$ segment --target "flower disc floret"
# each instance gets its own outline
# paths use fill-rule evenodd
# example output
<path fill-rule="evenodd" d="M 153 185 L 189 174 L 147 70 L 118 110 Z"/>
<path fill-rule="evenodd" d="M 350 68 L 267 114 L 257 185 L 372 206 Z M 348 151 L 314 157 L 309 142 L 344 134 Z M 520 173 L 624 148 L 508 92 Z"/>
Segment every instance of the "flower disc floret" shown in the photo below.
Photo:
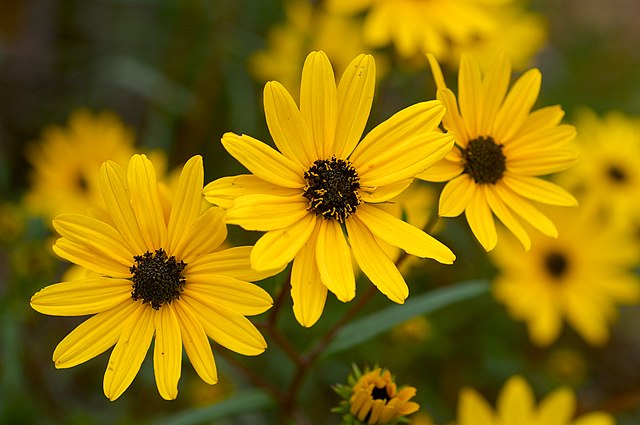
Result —
<path fill-rule="evenodd" d="M 506 158 L 502 150 L 503 146 L 497 143 L 490 137 L 482 137 L 482 136 L 469 142 L 467 147 L 462 150 L 462 156 L 464 163 L 464 168 L 463 173 L 469 174 L 474 180 L 478 184 L 488 183 L 493 184 L 497 183 L 503 176 L 506 169 Z"/>
<path fill-rule="evenodd" d="M 544 259 L 545 263 L 545 268 L 549 275 L 556 279 L 562 277 L 566 274 L 569 264 L 566 255 L 562 253 L 558 252 L 549 252 Z"/>
<path fill-rule="evenodd" d="M 174 256 L 168 256 L 164 250 L 161 248 L 152 253 L 148 251 L 143 255 L 133 257 L 136 263 L 129 269 L 133 275 L 132 280 L 133 282 L 131 296 L 134 301 L 141 299 L 143 303 L 149 303 L 153 309 L 157 310 L 163 305 L 179 298 L 186 281 L 182 274 L 186 265 L 182 259 L 179 263 Z"/>

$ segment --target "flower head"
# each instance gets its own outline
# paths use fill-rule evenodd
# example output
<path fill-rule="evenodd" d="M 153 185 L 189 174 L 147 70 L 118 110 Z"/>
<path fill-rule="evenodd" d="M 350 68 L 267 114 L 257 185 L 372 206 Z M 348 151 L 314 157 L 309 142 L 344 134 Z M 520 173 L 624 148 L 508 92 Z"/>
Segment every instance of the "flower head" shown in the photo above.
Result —
<path fill-rule="evenodd" d="M 440 197 L 439 216 L 454 217 L 464 212 L 472 231 L 485 250 L 491 251 L 498 241 L 493 214 L 515 235 L 527 250 L 531 245 L 531 238 L 521 223 L 522 219 L 544 234 L 557 238 L 557 230 L 554 224 L 533 205 L 532 201 L 561 206 L 574 206 L 578 204 L 573 196 L 559 186 L 537 177 L 566 169 L 577 161 L 577 155 L 566 146 L 575 135 L 574 126 L 559 124 L 564 112 L 557 106 L 531 111 L 540 91 L 541 75 L 537 69 L 529 70 L 520 77 L 508 93 L 511 70 L 510 61 L 503 55 L 499 55 L 492 68 L 482 77 L 478 64 L 465 54 L 461 57 L 458 100 L 446 85 L 438 64 L 433 56 L 428 55 L 438 88 L 437 96 L 447 108 L 443 121 L 444 127 L 455 135 L 456 145 L 447 158 L 416 177 L 429 181 L 447 181 Z"/>
<path fill-rule="evenodd" d="M 585 414 L 576 419 L 572 419 L 576 409 L 576 398 L 574 392 L 568 388 L 561 388 L 554 391 L 543 399 L 537 408 L 535 404 L 535 400 L 532 389 L 521 376 L 513 376 L 505 384 L 498 395 L 497 408 L 495 412 L 483 397 L 475 389 L 465 388 L 461 391 L 458 406 L 458 418 L 457 425 L 509 425 L 513 424 L 524 425 L 615 425 L 615 420 L 610 414 L 602 412 L 593 412 Z"/>
<path fill-rule="evenodd" d="M 61 236 L 53 247 L 56 254 L 99 275 L 47 286 L 32 297 L 31 306 L 43 314 L 69 316 L 93 315 L 63 339 L 54 351 L 53 360 L 57 368 L 68 368 L 87 361 L 114 346 L 104 378 L 104 393 L 111 400 L 118 398 L 134 379 L 154 337 L 154 368 L 157 386 L 161 396 L 166 399 L 176 399 L 181 368 L 183 346 L 196 371 L 206 383 L 217 383 L 217 372 L 208 337 L 231 350 L 247 355 L 261 354 L 266 347 L 265 340 L 246 316 L 260 314 L 272 306 L 271 297 L 262 289 L 248 282 L 275 274 L 279 270 L 255 272 L 249 265 L 250 246 L 218 250 L 227 233 L 221 208 L 202 209 L 203 166 L 201 157 L 195 156 L 188 161 L 182 170 L 170 214 L 166 217 L 160 204 L 155 171 L 152 163 L 143 155 L 133 155 L 126 172 L 114 162 L 108 161 L 101 167 L 99 180 L 109 219 L 105 221 L 77 214 L 62 214 L 54 220 L 53 226 Z"/>
<path fill-rule="evenodd" d="M 561 232 L 558 239 L 536 237 L 532 249 L 526 253 L 516 247 L 512 239 L 505 237 L 490 257 L 497 266 L 499 273 L 495 280 L 493 289 L 495 297 L 505 304 L 514 318 L 526 321 L 531 339 L 538 345 L 547 345 L 558 339 L 564 318 L 585 340 L 594 345 L 602 345 L 608 340 L 608 325 L 616 316 L 617 304 L 637 303 L 640 299 L 640 280 L 632 271 L 640 254 L 638 243 L 625 225 L 604 224 L 600 216 L 585 205 L 578 215 L 567 210 L 557 209 L 551 215 L 557 223 Z"/>
<path fill-rule="evenodd" d="M 328 289 L 345 303 L 355 297 L 355 280 L 351 258 L 352 254 L 362 270 L 379 289 L 393 301 L 402 303 L 408 295 L 408 287 L 393 262 L 381 247 L 383 241 L 414 255 L 432 258 L 443 263 L 453 263 L 455 256 L 448 248 L 427 234 L 384 211 L 376 205 L 391 200 L 409 186 L 414 176 L 444 157 L 453 145 L 453 138 L 436 130 L 445 110 L 439 101 L 423 102 L 404 109 L 372 130 L 364 139 L 360 140 L 372 103 L 375 81 L 375 65 L 371 55 L 361 55 L 352 61 L 336 88 L 332 67 L 324 52 L 312 52 L 307 58 L 303 70 L 299 108 L 285 89 L 277 82 L 268 82 L 263 93 L 268 127 L 279 152 L 250 136 L 227 133 L 221 138 L 224 148 L 254 174 L 222 178 L 207 185 L 204 192 L 207 200 L 228 209 L 226 220 L 250 230 L 268 231 L 257 242 L 251 254 L 251 265 L 258 270 L 281 268 L 293 260 L 291 290 L 296 318 L 304 326 L 312 326 L 322 314 Z"/>

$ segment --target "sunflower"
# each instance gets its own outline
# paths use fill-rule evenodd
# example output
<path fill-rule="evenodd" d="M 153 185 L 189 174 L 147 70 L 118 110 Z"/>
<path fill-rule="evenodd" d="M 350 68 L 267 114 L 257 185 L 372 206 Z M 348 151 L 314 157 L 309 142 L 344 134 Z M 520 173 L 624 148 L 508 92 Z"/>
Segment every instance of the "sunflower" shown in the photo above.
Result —
<path fill-rule="evenodd" d="M 518 79 L 507 94 L 512 66 L 502 53 L 482 79 L 478 64 L 467 55 L 462 56 L 459 74 L 459 99 L 447 88 L 439 66 L 433 55 L 428 55 L 438 89 L 437 96 L 448 110 L 443 119 L 443 126 L 455 134 L 456 146 L 445 159 L 416 177 L 428 181 L 447 182 L 440 196 L 439 216 L 454 217 L 465 212 L 470 228 L 486 251 L 492 250 L 498 241 L 493 215 L 497 216 L 509 230 L 515 234 L 527 251 L 531 245 L 530 237 L 519 220 L 523 219 L 544 234 L 557 238 L 557 230 L 554 224 L 535 207 L 531 201 L 563 206 L 576 206 L 577 202 L 573 196 L 559 186 L 537 177 L 569 168 L 577 161 L 577 155 L 566 146 L 575 135 L 575 127 L 568 125 L 559 125 L 564 113 L 558 106 L 546 107 L 532 112 L 531 108 L 539 95 L 542 74 L 536 69 L 529 70 Z"/>
<path fill-rule="evenodd" d="M 303 68 L 299 109 L 287 91 L 277 82 L 267 82 L 264 91 L 264 104 L 268 127 L 279 152 L 250 136 L 227 133 L 221 138 L 225 149 L 254 174 L 222 178 L 206 186 L 204 192 L 207 200 L 228 209 L 226 221 L 248 229 L 268 232 L 256 242 L 251 254 L 251 265 L 258 270 L 281 268 L 293 260 L 291 291 L 296 319 L 304 326 L 312 326 L 322 314 L 328 289 L 345 303 L 355 297 L 355 283 L 351 253 L 362 270 L 381 292 L 397 303 L 403 303 L 408 295 L 408 286 L 392 261 L 379 245 L 383 241 L 417 256 L 433 258 L 449 265 L 456 258 L 448 248 L 427 234 L 384 211 L 376 205 L 391 200 L 409 186 L 414 176 L 445 156 L 452 148 L 453 138 L 436 130 L 445 110 L 439 101 L 422 102 L 402 110 L 375 128 L 360 142 L 371 107 L 375 83 L 375 65 L 372 55 L 360 55 L 351 62 L 336 88 L 331 64 L 323 52 L 312 52 L 307 58 Z"/>
<path fill-rule="evenodd" d="M 221 345 L 244 355 L 258 355 L 266 349 L 266 343 L 262 336 L 245 316 L 259 314 L 271 307 L 272 299 L 263 289 L 247 282 L 264 278 L 278 271 L 255 272 L 249 266 L 250 247 L 238 247 L 216 251 L 227 235 L 221 208 L 201 209 L 203 169 L 201 156 L 195 156 L 186 163 L 181 174 L 170 215 L 166 218 L 160 205 L 154 166 L 144 155 L 133 155 L 126 172 L 114 162 L 108 161 L 100 169 L 99 182 L 110 219 L 106 222 L 78 214 L 62 214 L 52 223 L 60 236 L 52 249 L 60 256 L 101 276 L 49 285 L 31 298 L 31 306 L 42 314 L 68 316 L 93 315 L 62 340 L 52 354 L 56 368 L 68 368 L 87 361 L 114 346 L 104 378 L 104 393 L 111 400 L 118 398 L 134 379 L 154 337 L 154 370 L 159 394 L 166 399 L 175 399 L 181 371 L 182 345 L 200 378 L 211 385 L 217 382 L 217 372 L 208 336 Z"/>
<path fill-rule="evenodd" d="M 497 408 L 495 412 L 483 397 L 475 390 L 471 388 L 465 388 L 461 391 L 458 404 L 458 418 L 457 425 L 501 425 L 505 424 L 530 425 L 615 425 L 615 420 L 610 414 L 603 412 L 589 412 L 576 419 L 572 419 L 577 408 L 575 394 L 569 387 L 563 387 L 555 390 L 541 400 L 540 404 L 536 407 L 533 391 L 527 382 L 520 376 L 513 376 L 505 384 L 498 395 Z"/>
<path fill-rule="evenodd" d="M 583 110 L 577 117 L 575 122 L 579 132 L 576 141 L 581 154 L 581 161 L 568 172 L 560 175 L 558 181 L 571 190 L 578 191 L 591 202 L 595 202 L 612 221 L 631 220 L 640 225 L 640 119 L 629 117 L 618 111 L 612 111 L 599 118 L 593 111 Z"/>
<path fill-rule="evenodd" d="M 551 212 L 561 231 L 558 240 L 539 236 L 531 250 L 525 253 L 514 244 L 514 239 L 505 237 L 490 257 L 498 268 L 498 273 L 493 286 L 493 293 L 497 300 L 504 303 L 514 318 L 526 321 L 531 339 L 537 345 L 546 346 L 558 339 L 564 318 L 591 345 L 603 345 L 608 339 L 608 325 L 616 317 L 617 305 L 636 303 L 640 300 L 640 280 L 632 271 L 640 254 L 638 243 L 624 225 L 605 224 L 593 208 L 583 205 L 578 215 L 568 210 L 559 208 Z"/>

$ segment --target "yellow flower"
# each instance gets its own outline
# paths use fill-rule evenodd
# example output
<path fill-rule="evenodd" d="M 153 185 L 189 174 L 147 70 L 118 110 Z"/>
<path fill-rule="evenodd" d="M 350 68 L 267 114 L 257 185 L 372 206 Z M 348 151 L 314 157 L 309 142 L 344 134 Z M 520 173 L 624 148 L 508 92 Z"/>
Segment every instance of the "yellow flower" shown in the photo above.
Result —
<path fill-rule="evenodd" d="M 204 187 L 207 200 L 228 209 L 227 223 L 237 224 L 248 230 L 268 231 L 257 242 L 251 254 L 251 265 L 258 270 L 281 268 L 293 260 L 291 290 L 296 318 L 304 326 L 312 326 L 322 314 L 328 289 L 345 303 L 355 297 L 355 282 L 351 255 L 377 288 L 395 302 L 402 303 L 408 295 L 408 286 L 392 261 L 379 245 L 381 240 L 416 256 L 433 258 L 443 263 L 451 264 L 456 258 L 449 249 L 422 231 L 383 211 L 376 204 L 388 201 L 408 187 L 414 176 L 445 156 L 452 149 L 452 136 L 435 131 L 445 111 L 439 101 L 422 102 L 402 110 L 375 128 L 360 142 L 371 107 L 375 83 L 375 64 L 371 55 L 360 55 L 349 65 L 337 87 L 329 60 L 323 52 L 312 52 L 306 60 L 302 75 L 300 109 L 287 92 L 278 82 L 268 82 L 264 91 L 265 114 L 270 132 L 280 152 L 247 135 L 225 134 L 222 139 L 225 149 L 254 174 L 220 179 Z"/>
<path fill-rule="evenodd" d="M 568 172 L 561 175 L 558 181 L 570 189 L 578 191 L 590 202 L 595 202 L 607 215 L 613 221 L 631 219 L 640 224 L 640 119 L 626 116 L 620 112 L 612 111 L 600 118 L 590 111 L 584 111 L 577 117 L 576 124 L 579 131 L 576 143 L 580 149 L 581 161 Z"/>
<path fill-rule="evenodd" d="M 583 415 L 576 419 L 572 419 L 576 409 L 576 398 L 574 392 L 569 388 L 565 387 L 557 389 L 543 399 L 537 407 L 535 404 L 535 400 L 532 390 L 526 381 L 521 376 L 513 376 L 505 384 L 498 396 L 496 412 L 476 390 L 469 388 L 465 388 L 461 391 L 458 406 L 458 418 L 457 425 L 615 425 L 615 420 L 610 414 L 603 412 L 593 412 Z"/>
<path fill-rule="evenodd" d="M 389 371 L 377 368 L 362 375 L 352 388 L 350 400 L 350 413 L 360 421 L 369 425 L 382 424 L 388 424 L 400 418 L 418 411 L 420 405 L 409 400 L 416 395 L 416 388 L 409 386 L 399 390 Z"/>
<path fill-rule="evenodd" d="M 104 161 L 111 160 L 124 165 L 134 152 L 133 147 L 133 134 L 115 114 L 109 112 L 93 113 L 87 110 L 81 109 L 76 111 L 70 116 L 68 127 L 52 126 L 45 129 L 42 134 L 42 142 L 28 146 L 26 156 L 32 167 L 31 176 L 32 187 L 25 197 L 25 203 L 31 211 L 50 219 L 63 212 L 85 213 L 91 206 L 101 205 L 100 189 L 97 177 L 97 170 Z"/>
<path fill-rule="evenodd" d="M 584 338 L 593 345 L 603 345 L 608 339 L 608 325 L 616 316 L 616 304 L 621 303 L 636 303 L 640 298 L 640 280 L 631 270 L 636 264 L 640 252 L 638 244 L 626 227 L 604 224 L 588 207 L 583 206 L 579 215 L 559 208 L 552 216 L 558 224 L 561 232 L 558 239 L 538 237 L 531 251 L 526 253 L 516 247 L 513 240 L 506 237 L 491 256 L 500 271 L 494 283 L 494 296 L 505 304 L 514 318 L 526 321 L 531 339 L 535 344 L 545 346 L 556 340 L 560 332 L 563 318 Z"/>
<path fill-rule="evenodd" d="M 62 214 L 54 220 L 54 227 L 61 236 L 53 247 L 56 254 L 101 276 L 51 285 L 32 296 L 31 306 L 39 312 L 50 315 L 73 316 L 93 315 L 63 339 L 54 351 L 53 358 L 56 368 L 68 368 L 87 361 L 114 346 L 104 378 L 104 393 L 111 400 L 118 398 L 135 378 L 155 334 L 154 366 L 157 388 L 164 399 L 176 399 L 183 346 L 197 373 L 207 384 L 217 383 L 217 373 L 208 337 L 229 349 L 245 355 L 258 355 L 266 348 L 265 340 L 246 316 L 262 313 L 272 305 L 272 299 L 262 288 L 246 282 L 261 279 L 276 272 L 254 272 L 249 265 L 250 246 L 216 251 L 227 235 L 223 209 L 213 208 L 201 212 L 203 173 L 202 158 L 196 155 L 186 163 L 181 174 L 170 215 L 165 216 L 161 207 L 153 164 L 143 155 L 133 155 L 126 172 L 112 160 L 102 164 L 99 175 L 99 183 L 110 220 L 106 222 L 78 214 Z"/>
<path fill-rule="evenodd" d="M 557 230 L 553 223 L 534 206 L 531 201 L 563 206 L 574 206 L 578 204 L 573 196 L 559 186 L 537 177 L 566 169 L 576 162 L 578 156 L 566 147 L 575 134 L 574 126 L 559 124 L 564 112 L 557 106 L 547 107 L 531 112 L 539 93 L 542 73 L 536 69 L 529 70 L 518 79 L 507 94 L 512 69 L 506 55 L 499 55 L 490 70 L 482 77 L 478 64 L 465 54 L 461 57 L 458 102 L 452 91 L 446 87 L 442 73 L 434 57 L 429 54 L 429 58 L 438 89 L 437 96 L 448 110 L 443 120 L 444 127 L 455 135 L 457 145 L 445 159 L 417 177 L 429 181 L 448 181 L 440 195 L 439 216 L 454 217 L 464 212 L 471 229 L 486 251 L 492 250 L 498 242 L 493 213 L 513 232 L 527 250 L 531 247 L 530 236 L 521 223 L 521 218 L 544 234 L 557 238 Z"/>

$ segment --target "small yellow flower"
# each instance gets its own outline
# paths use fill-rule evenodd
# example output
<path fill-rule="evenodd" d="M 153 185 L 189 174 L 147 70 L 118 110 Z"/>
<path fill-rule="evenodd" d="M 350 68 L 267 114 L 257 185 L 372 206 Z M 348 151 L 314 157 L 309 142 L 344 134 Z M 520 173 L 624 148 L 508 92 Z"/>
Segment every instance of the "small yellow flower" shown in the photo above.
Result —
<path fill-rule="evenodd" d="M 226 220 L 250 230 L 267 231 L 253 247 L 250 264 L 257 270 L 284 268 L 292 260 L 291 292 L 295 317 L 304 326 L 312 326 L 322 314 L 328 289 L 344 303 L 354 298 L 356 288 L 351 255 L 364 273 L 392 301 L 402 304 L 408 295 L 408 287 L 393 261 L 381 247 L 382 242 L 398 247 L 413 255 L 431 258 L 450 265 L 456 257 L 449 249 L 431 236 L 384 211 L 378 204 L 392 200 L 409 186 L 414 176 L 443 158 L 452 148 L 453 138 L 436 130 L 445 111 L 439 101 L 422 102 L 404 109 L 376 127 L 360 140 L 371 109 L 375 84 L 375 65 L 372 55 L 360 55 L 351 62 L 337 86 L 330 62 L 324 52 L 311 52 L 303 68 L 299 108 L 279 82 L 268 82 L 264 91 L 265 114 L 270 132 L 279 152 L 250 136 L 227 133 L 221 138 L 225 149 L 254 174 L 222 178 L 207 185 L 204 192 L 208 201 L 228 209 Z"/>
<path fill-rule="evenodd" d="M 99 182 L 109 219 L 105 221 L 78 214 L 62 214 L 52 223 L 60 236 L 53 248 L 58 255 L 93 272 L 83 279 L 58 283 L 44 288 L 31 298 L 31 307 L 44 314 L 66 316 L 93 315 L 62 340 L 52 354 L 56 368 L 68 368 L 87 361 L 114 346 L 104 377 L 104 393 L 111 400 L 118 398 L 134 379 L 154 338 L 154 371 L 159 394 L 166 399 L 176 399 L 181 371 L 183 346 L 198 375 L 209 384 L 217 383 L 217 372 L 208 337 L 229 349 L 245 355 L 258 355 L 267 348 L 264 338 L 246 317 L 264 312 L 272 305 L 272 299 L 263 289 L 247 282 L 262 279 L 279 271 L 253 271 L 249 264 L 250 246 L 218 250 L 227 235 L 221 208 L 201 209 L 204 172 L 201 157 L 195 156 L 186 163 L 181 173 L 170 214 L 166 216 L 160 202 L 154 166 L 144 155 L 133 155 L 126 171 L 112 161 L 105 162 L 100 169 Z"/>
<path fill-rule="evenodd" d="M 575 135 L 575 127 L 568 125 L 559 125 L 564 113 L 558 106 L 547 107 L 531 112 L 538 96 L 541 83 L 540 70 L 532 69 L 523 74 L 508 92 L 512 66 L 505 55 L 499 55 L 490 70 L 482 77 L 478 64 L 467 55 L 462 56 L 459 73 L 458 98 L 447 88 L 440 68 L 434 56 L 428 55 L 438 89 L 437 96 L 447 108 L 442 125 L 455 135 L 456 146 L 447 157 L 417 177 L 429 181 L 447 182 L 440 196 L 439 216 L 454 217 L 464 212 L 473 233 L 486 251 L 492 250 L 498 241 L 493 214 L 516 236 L 527 250 L 531 247 L 531 238 L 521 223 L 521 219 L 548 236 L 557 237 L 558 233 L 554 224 L 534 206 L 531 201 L 560 206 L 576 206 L 577 202 L 573 196 L 557 185 L 537 177 L 567 169 L 577 161 L 577 155 L 566 146 Z"/>
<path fill-rule="evenodd" d="M 458 406 L 458 418 L 457 425 L 615 425 L 615 420 L 610 414 L 603 412 L 593 412 L 583 415 L 576 419 L 572 419 L 576 410 L 576 400 L 574 392 L 568 388 L 561 388 L 554 391 L 543 399 L 537 408 L 532 390 L 526 381 L 521 376 L 513 376 L 505 384 L 498 396 L 496 412 L 476 390 L 469 388 L 465 388 L 461 391 Z"/>

